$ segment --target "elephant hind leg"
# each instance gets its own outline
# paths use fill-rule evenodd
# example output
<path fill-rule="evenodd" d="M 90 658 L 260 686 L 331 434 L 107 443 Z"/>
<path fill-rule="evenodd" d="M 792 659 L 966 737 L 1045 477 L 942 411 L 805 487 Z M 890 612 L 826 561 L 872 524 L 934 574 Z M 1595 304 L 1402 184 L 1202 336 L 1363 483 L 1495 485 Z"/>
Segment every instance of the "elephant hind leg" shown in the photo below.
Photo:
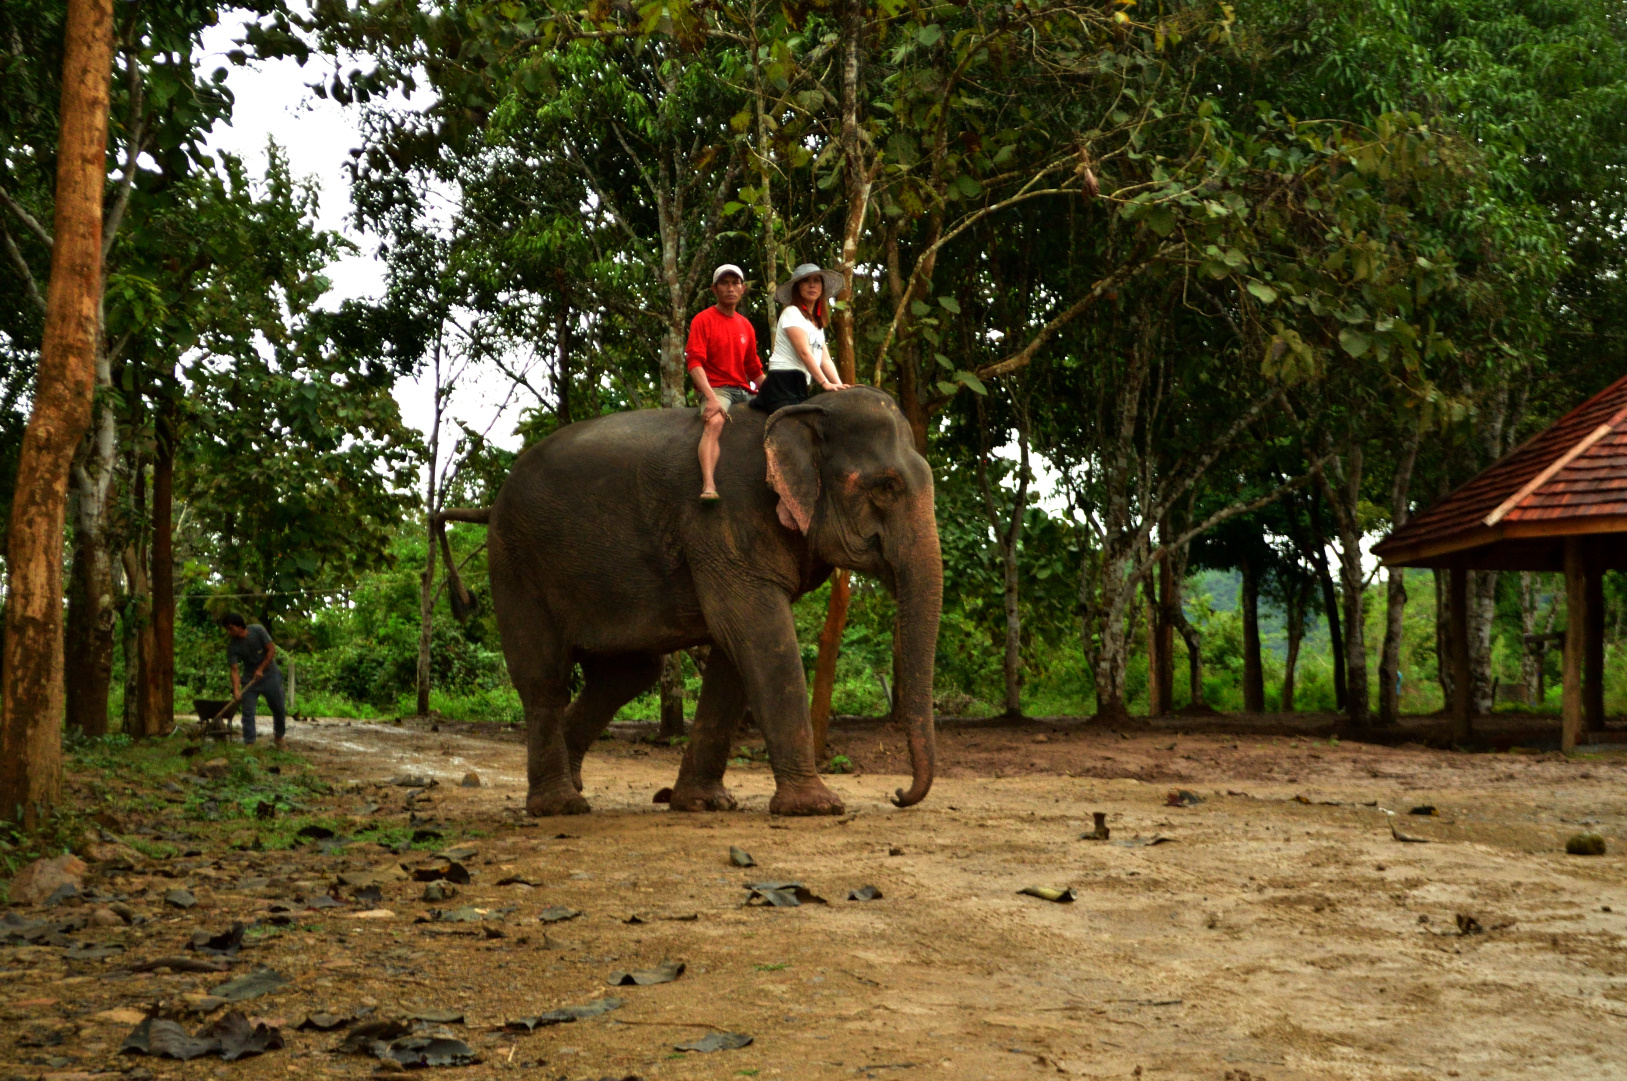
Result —
<path fill-rule="evenodd" d="M 569 685 L 570 661 L 553 641 L 545 641 L 526 650 L 506 649 L 510 675 L 523 706 L 527 730 L 528 813 L 535 816 L 588 813 L 591 808 L 572 783 L 569 752 L 566 744 L 563 721 L 570 700 Z"/>
<path fill-rule="evenodd" d="M 722 811 L 735 809 L 737 805 L 722 782 L 735 735 L 746 706 L 746 695 L 740 675 L 733 662 L 722 649 L 714 648 L 708 659 L 690 738 L 670 800 L 671 809 L 678 811 Z"/>
<path fill-rule="evenodd" d="M 594 741 L 602 734 L 619 709 L 652 686 L 660 674 L 660 655 L 635 653 L 585 658 L 581 661 L 584 679 L 584 687 L 565 712 L 563 720 L 565 741 L 569 757 L 572 784 L 579 793 L 582 789 L 581 768 L 584 757 Z"/>

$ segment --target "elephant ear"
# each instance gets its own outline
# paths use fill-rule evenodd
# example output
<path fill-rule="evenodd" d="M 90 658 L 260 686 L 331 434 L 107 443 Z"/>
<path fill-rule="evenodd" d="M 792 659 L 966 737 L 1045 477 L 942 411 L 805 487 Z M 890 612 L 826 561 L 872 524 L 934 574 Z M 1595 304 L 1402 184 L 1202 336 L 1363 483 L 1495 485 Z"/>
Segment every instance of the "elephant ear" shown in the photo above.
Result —
<path fill-rule="evenodd" d="M 765 428 L 765 444 L 767 459 L 767 481 L 780 497 L 778 509 L 780 520 L 786 527 L 807 534 L 820 493 L 821 421 L 827 410 L 821 405 L 805 403 L 781 408 L 770 417 Z"/>

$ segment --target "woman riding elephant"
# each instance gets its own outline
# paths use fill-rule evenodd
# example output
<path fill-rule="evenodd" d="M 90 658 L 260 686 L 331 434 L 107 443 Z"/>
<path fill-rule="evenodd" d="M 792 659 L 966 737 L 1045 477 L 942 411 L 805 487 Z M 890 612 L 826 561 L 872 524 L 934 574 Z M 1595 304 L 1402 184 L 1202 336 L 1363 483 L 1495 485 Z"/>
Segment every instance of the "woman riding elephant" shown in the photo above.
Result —
<path fill-rule="evenodd" d="M 845 390 L 826 346 L 825 330 L 829 309 L 828 299 L 839 295 L 844 287 L 843 277 L 835 271 L 822 270 L 815 264 L 804 264 L 797 267 L 789 281 L 777 287 L 775 299 L 783 308 L 777 324 L 774 343 L 764 380 L 751 406 L 767 414 L 808 399 L 809 379 L 826 391 Z"/>
<path fill-rule="evenodd" d="M 890 396 L 871 387 L 856 387 L 780 409 L 771 416 L 749 410 L 724 428 L 716 484 L 724 500 L 707 510 L 693 497 L 701 478 L 695 448 L 702 421 L 697 409 L 644 409 L 571 424 L 521 454 L 490 509 L 444 511 L 434 519 L 445 550 L 444 521 L 487 522 L 491 596 L 510 676 L 524 705 L 528 743 L 528 811 L 535 815 L 587 812 L 579 771 L 584 755 L 618 710 L 657 681 L 661 655 L 703 644 L 712 645 L 690 739 L 670 800 L 674 811 L 726 810 L 736 805 L 722 783 L 737 726 L 748 705 L 767 742 L 777 788 L 769 809 L 778 814 L 841 814 L 842 802 L 818 778 L 803 665 L 791 605 L 841 567 L 875 578 L 898 598 L 896 718 L 905 728 L 914 780 L 895 800 L 903 807 L 925 798 L 934 774 L 933 664 L 941 604 L 942 570 L 929 465 L 915 450 L 908 423 Z M 447 553 L 454 610 L 464 616 L 472 604 Z M 577 665 L 584 681 L 573 701 L 569 690 Z"/>

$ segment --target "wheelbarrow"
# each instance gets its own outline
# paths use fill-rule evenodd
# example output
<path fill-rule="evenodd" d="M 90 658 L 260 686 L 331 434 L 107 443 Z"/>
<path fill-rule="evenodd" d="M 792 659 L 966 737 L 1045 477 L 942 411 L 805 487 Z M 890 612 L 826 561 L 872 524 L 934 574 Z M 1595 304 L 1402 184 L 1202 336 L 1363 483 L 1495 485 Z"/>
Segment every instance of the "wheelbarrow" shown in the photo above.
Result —
<path fill-rule="evenodd" d="M 214 700 L 197 698 L 193 700 L 194 710 L 200 722 L 199 735 L 206 738 L 229 739 L 232 733 L 232 722 L 236 715 L 241 701 L 241 696 L 227 700 Z"/>

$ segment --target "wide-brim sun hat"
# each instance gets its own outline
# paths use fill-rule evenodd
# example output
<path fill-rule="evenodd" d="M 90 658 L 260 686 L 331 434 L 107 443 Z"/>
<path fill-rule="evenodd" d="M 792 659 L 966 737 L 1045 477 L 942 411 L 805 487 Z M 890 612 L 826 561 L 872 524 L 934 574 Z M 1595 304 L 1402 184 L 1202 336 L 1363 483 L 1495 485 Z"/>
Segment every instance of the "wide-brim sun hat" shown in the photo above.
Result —
<path fill-rule="evenodd" d="M 801 281 L 816 275 L 822 277 L 824 285 L 823 299 L 829 300 L 838 296 L 845 288 L 845 280 L 839 271 L 822 269 L 816 264 L 809 263 L 797 266 L 789 280 L 776 288 L 775 301 L 782 306 L 794 303 L 794 287 Z"/>

